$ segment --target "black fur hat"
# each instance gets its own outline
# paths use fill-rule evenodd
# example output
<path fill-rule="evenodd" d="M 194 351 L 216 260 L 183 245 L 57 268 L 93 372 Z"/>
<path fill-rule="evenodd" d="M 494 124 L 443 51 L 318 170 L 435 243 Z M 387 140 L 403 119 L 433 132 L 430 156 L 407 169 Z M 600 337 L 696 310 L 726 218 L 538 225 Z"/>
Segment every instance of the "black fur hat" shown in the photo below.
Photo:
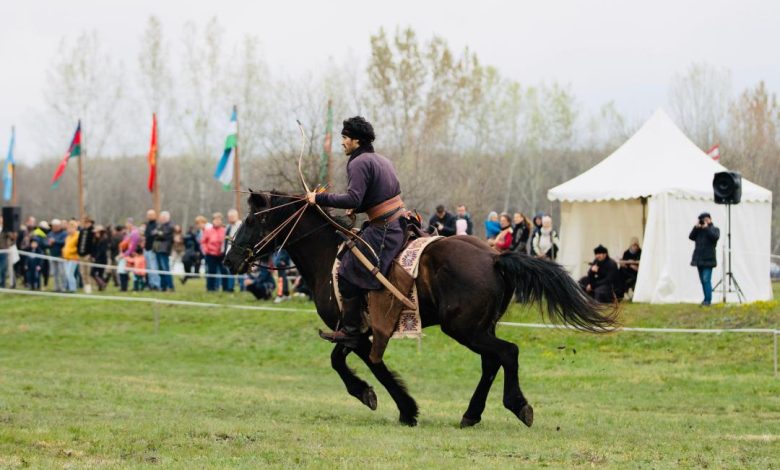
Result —
<path fill-rule="evenodd" d="M 343 128 L 340 135 L 346 136 L 350 138 L 359 140 L 362 145 L 367 145 L 372 143 L 375 139 L 374 129 L 371 124 L 361 116 L 356 116 L 343 121 Z"/>
<path fill-rule="evenodd" d="M 594 250 L 594 254 L 608 254 L 608 252 L 607 248 L 600 244 Z"/>

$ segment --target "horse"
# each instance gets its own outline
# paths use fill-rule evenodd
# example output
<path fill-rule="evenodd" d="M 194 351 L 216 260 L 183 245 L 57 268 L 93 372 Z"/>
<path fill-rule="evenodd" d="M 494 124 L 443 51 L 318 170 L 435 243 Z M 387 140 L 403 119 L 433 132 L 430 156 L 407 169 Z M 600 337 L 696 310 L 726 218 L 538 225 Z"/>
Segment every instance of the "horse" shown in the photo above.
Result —
<path fill-rule="evenodd" d="M 484 242 L 467 234 L 440 239 L 429 245 L 421 256 L 418 276 L 416 280 L 422 328 L 439 325 L 441 331 L 481 357 L 482 374 L 460 423 L 460 427 L 470 427 L 480 422 L 488 394 L 499 368 L 504 368 L 503 405 L 529 428 L 533 422 L 533 409 L 520 389 L 518 374 L 518 346 L 496 336 L 496 326 L 512 300 L 515 290 L 523 302 L 538 305 L 540 311 L 551 321 L 593 333 L 608 332 L 617 325 L 617 308 L 598 304 L 583 292 L 562 266 L 551 261 L 513 252 L 499 253 Z M 337 328 L 340 316 L 330 274 L 342 240 L 328 211 L 314 211 L 303 196 L 277 192 L 254 192 L 250 190 L 248 201 L 250 212 L 233 238 L 223 263 L 233 273 L 244 274 L 256 259 L 284 247 L 311 291 L 318 315 L 330 329 Z M 354 351 L 339 344 L 335 345 L 330 357 L 332 367 L 339 375 L 349 393 L 372 410 L 377 409 L 377 398 L 373 388 L 347 366 L 346 358 L 352 351 L 366 364 L 375 377 L 386 389 L 398 408 L 400 423 L 410 426 L 417 425 L 418 407 L 401 379 L 382 362 L 375 363 L 368 359 L 372 345 L 369 331 L 362 335 Z M 348 225 L 343 217 L 337 223 Z"/>

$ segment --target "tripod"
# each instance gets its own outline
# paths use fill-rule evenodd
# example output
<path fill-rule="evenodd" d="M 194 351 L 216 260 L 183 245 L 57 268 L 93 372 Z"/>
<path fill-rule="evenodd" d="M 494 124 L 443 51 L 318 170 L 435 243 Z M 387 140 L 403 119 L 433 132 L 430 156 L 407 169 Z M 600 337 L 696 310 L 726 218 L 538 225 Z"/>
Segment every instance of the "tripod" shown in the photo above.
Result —
<path fill-rule="evenodd" d="M 723 269 L 724 273 L 722 277 L 713 288 L 715 292 L 722 283 L 722 295 L 723 303 L 726 303 L 727 294 L 732 293 L 736 293 L 740 304 L 743 302 L 745 297 L 741 288 L 737 280 L 732 271 L 731 226 L 731 210 L 732 204 L 727 204 L 727 212 L 728 216 L 727 225 L 727 240 L 728 245 L 727 250 L 727 258 L 725 255 Z"/>

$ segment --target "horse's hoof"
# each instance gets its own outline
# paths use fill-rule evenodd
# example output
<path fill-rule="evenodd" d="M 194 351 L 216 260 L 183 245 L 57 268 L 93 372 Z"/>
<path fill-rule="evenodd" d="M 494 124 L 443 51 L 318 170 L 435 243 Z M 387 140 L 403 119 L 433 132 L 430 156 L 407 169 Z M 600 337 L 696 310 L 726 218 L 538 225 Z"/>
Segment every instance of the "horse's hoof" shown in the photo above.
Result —
<path fill-rule="evenodd" d="M 460 429 L 464 428 L 471 427 L 477 424 L 481 421 L 481 418 L 472 419 L 465 416 L 463 416 L 461 421 L 460 424 Z"/>
<path fill-rule="evenodd" d="M 414 417 L 404 417 L 402 414 L 399 418 L 399 422 L 407 426 L 411 427 L 415 427 L 417 424 L 417 419 Z"/>
<path fill-rule="evenodd" d="M 370 408 L 373 411 L 377 409 L 377 397 L 372 387 L 367 387 L 361 395 L 360 400 L 363 404 Z"/>
<path fill-rule="evenodd" d="M 533 423 L 533 408 L 528 403 L 522 407 L 517 416 L 526 426 L 531 427 Z"/>

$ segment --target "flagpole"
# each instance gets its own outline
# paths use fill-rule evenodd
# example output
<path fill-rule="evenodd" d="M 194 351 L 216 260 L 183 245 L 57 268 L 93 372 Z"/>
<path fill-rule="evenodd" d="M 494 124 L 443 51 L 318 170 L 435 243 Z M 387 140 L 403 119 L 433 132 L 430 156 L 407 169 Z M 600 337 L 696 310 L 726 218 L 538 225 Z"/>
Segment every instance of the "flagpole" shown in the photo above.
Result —
<path fill-rule="evenodd" d="M 158 183 L 160 175 L 159 168 L 160 147 L 159 132 L 159 124 L 156 118 L 156 113 L 153 113 L 153 125 L 155 136 L 153 137 L 155 142 L 154 169 L 155 174 L 153 184 L 153 206 L 156 213 L 159 214 L 161 210 L 161 206 L 159 190 L 159 183 Z"/>
<path fill-rule="evenodd" d="M 14 162 L 12 166 L 12 177 L 11 181 L 12 187 L 12 194 L 10 203 L 12 207 L 18 205 L 17 182 L 17 166 L 15 162 L 15 155 L 14 157 Z M 14 147 L 15 145 L 15 126 L 12 126 L 12 134 L 14 141 Z M 0 273 L 1 276 L 5 273 Z M 13 152 L 16 149 L 12 149 Z"/>
<path fill-rule="evenodd" d="M 241 209 L 240 176 L 239 151 L 239 122 L 236 105 L 233 106 L 233 111 L 236 115 L 236 141 L 234 151 L 234 161 L 233 182 L 235 193 L 235 207 L 238 212 L 239 220 L 241 217 Z"/>
<path fill-rule="evenodd" d="M 326 184 L 330 187 L 332 187 L 332 144 L 333 140 L 332 121 L 333 116 L 332 103 L 332 98 L 329 98 L 328 105 L 328 115 L 329 123 L 331 126 L 330 132 L 331 134 L 331 141 L 328 143 L 330 144 L 326 150 L 327 154 L 327 177 Z"/>
<path fill-rule="evenodd" d="M 85 210 L 83 180 L 83 161 L 86 157 L 85 134 L 84 129 L 81 125 L 81 120 L 79 120 L 80 138 L 80 152 L 78 160 L 78 187 L 79 209 L 79 216 L 80 220 L 83 220 L 86 214 Z"/>

